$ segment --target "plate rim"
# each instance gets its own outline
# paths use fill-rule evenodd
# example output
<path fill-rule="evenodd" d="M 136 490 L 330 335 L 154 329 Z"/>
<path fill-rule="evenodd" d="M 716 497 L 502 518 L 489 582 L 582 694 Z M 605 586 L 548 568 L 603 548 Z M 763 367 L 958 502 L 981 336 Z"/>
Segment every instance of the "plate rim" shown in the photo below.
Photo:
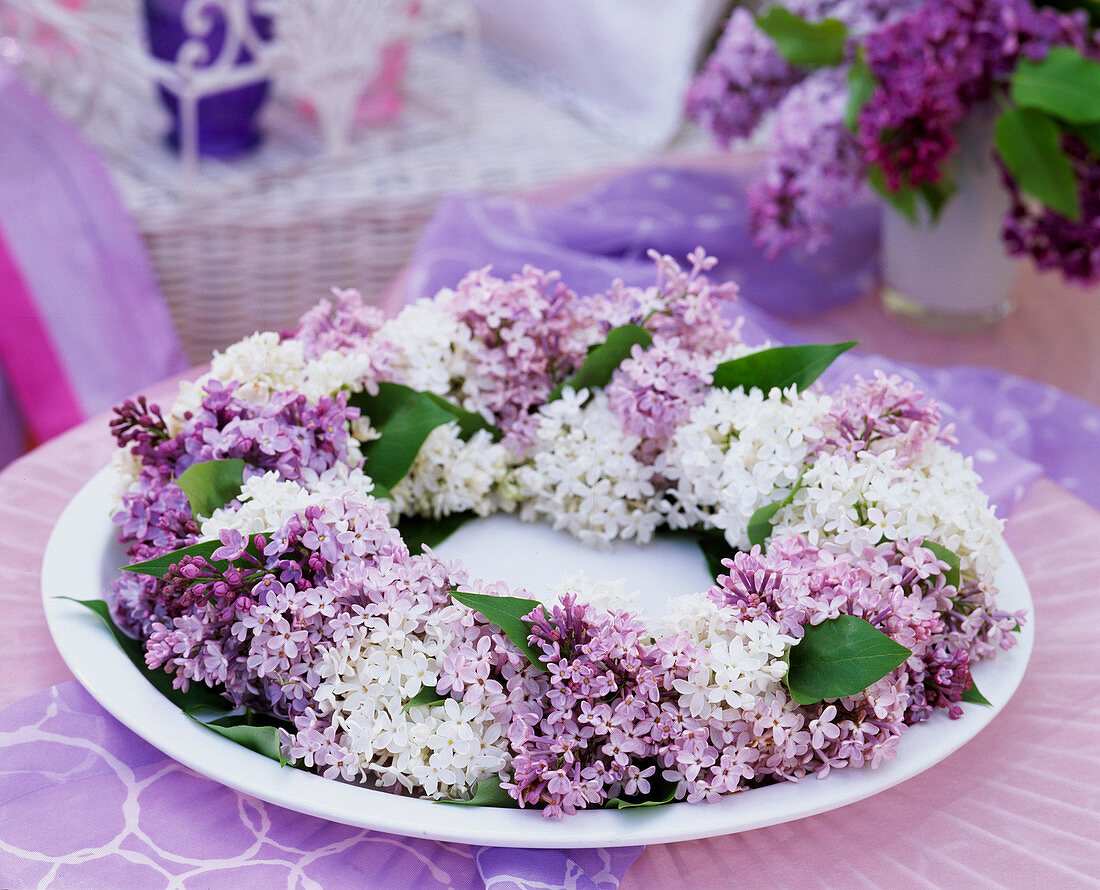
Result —
<path fill-rule="evenodd" d="M 126 657 L 104 625 L 82 606 L 62 597 L 105 598 L 105 561 L 114 545 L 115 529 L 109 518 L 115 478 L 112 466 L 99 470 L 69 501 L 52 529 L 43 557 L 41 579 L 43 607 L 51 637 L 72 673 L 99 704 L 134 733 L 170 757 L 210 779 L 242 793 L 297 812 L 345 824 L 411 837 L 481 845 L 538 848 L 594 848 L 683 841 L 748 831 L 809 817 L 871 797 L 926 771 L 975 738 L 1003 709 L 1022 681 L 1034 644 L 1036 614 L 1025 576 L 1006 544 L 998 584 L 1012 609 L 1025 608 L 1029 615 L 1014 648 L 975 665 L 974 674 L 992 707 L 966 706 L 964 719 L 952 722 L 943 712 L 903 734 L 896 757 L 877 768 L 835 770 L 819 783 L 814 776 L 730 795 L 710 804 L 673 803 L 659 807 L 583 811 L 560 820 L 549 820 L 534 810 L 482 808 L 473 811 L 326 779 L 316 774 L 287 768 L 200 727 L 154 689 Z M 71 554 L 75 544 L 99 559 L 81 569 Z"/>

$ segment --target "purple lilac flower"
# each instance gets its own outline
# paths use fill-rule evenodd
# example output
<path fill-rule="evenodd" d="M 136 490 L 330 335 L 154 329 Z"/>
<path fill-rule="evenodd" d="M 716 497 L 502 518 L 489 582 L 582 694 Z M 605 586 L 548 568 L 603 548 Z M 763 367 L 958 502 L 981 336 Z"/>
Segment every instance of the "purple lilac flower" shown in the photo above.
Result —
<path fill-rule="evenodd" d="M 688 116 L 712 132 L 717 142 L 727 148 L 733 140 L 750 136 L 759 124 L 764 114 L 776 105 L 789 88 L 805 75 L 787 62 L 778 52 L 773 41 L 756 26 L 752 13 L 740 7 L 734 10 L 714 51 L 690 87 L 686 99 Z"/>
<path fill-rule="evenodd" d="M 513 779 L 504 785 L 522 806 L 544 804 L 547 817 L 566 815 L 647 783 L 656 766 L 645 762 L 657 753 L 649 730 L 658 715 L 663 677 L 651 648 L 641 641 L 646 630 L 632 613 L 614 611 L 602 612 L 568 595 L 549 610 L 539 605 L 528 619 L 532 621 L 531 641 L 541 652 L 550 676 L 538 723 L 526 719 L 514 724 L 508 733 L 514 748 Z"/>
<path fill-rule="evenodd" d="M 468 274 L 458 285 L 450 309 L 481 344 L 475 374 L 486 382 L 485 405 L 505 434 L 505 441 L 519 451 L 528 444 L 538 417 L 531 410 L 545 402 L 553 387 L 582 363 L 587 345 L 581 331 L 585 322 L 576 315 L 577 296 L 561 282 L 558 273 L 546 273 L 529 266 L 507 281 L 490 276 L 488 268 Z"/>
<path fill-rule="evenodd" d="M 676 341 L 683 350 L 711 356 L 741 342 L 740 331 L 743 319 L 729 320 L 729 311 L 740 290 L 734 282 L 712 282 L 706 275 L 717 263 L 717 259 L 707 255 L 703 247 L 698 247 L 686 257 L 690 265 L 686 269 L 670 256 L 651 250 L 647 254 L 655 264 L 657 273 L 655 285 L 649 288 L 629 287 L 617 279 L 605 294 L 592 297 L 583 309 L 585 315 L 605 332 L 612 327 L 630 324 L 643 326 L 657 337 Z"/>
<path fill-rule="evenodd" d="M 385 320 L 384 314 L 378 307 L 367 305 L 358 290 L 333 288 L 333 299 L 322 299 L 301 317 L 298 328 L 290 335 L 304 344 L 306 359 L 312 359 L 330 350 L 371 352 L 377 379 L 386 379 L 391 352 L 385 342 L 374 336 Z"/>
<path fill-rule="evenodd" d="M 941 427 L 940 406 L 933 400 L 926 401 L 912 383 L 895 374 L 889 377 L 877 370 L 872 381 L 857 377 L 854 384 L 844 386 L 836 394 L 833 406 L 824 420 L 824 435 L 815 448 L 819 452 L 841 452 L 854 460 L 859 453 L 882 442 L 895 451 L 899 465 L 907 465 L 929 441 L 954 442 L 953 426 Z"/>
<path fill-rule="evenodd" d="M 713 372 L 713 362 L 696 352 L 683 349 L 676 338 L 657 337 L 647 350 L 635 345 L 630 356 L 622 362 L 606 388 L 611 410 L 618 416 L 625 431 L 643 438 L 637 457 L 645 463 L 652 463 L 676 428 L 686 419 L 692 408 L 702 403 Z"/>
<path fill-rule="evenodd" d="M 830 239 L 832 214 L 862 192 L 865 169 L 855 137 L 843 122 L 848 99 L 846 76 L 840 69 L 818 72 L 789 91 L 777 108 L 773 135 L 775 146 L 766 158 L 763 174 L 749 189 L 750 220 L 757 244 L 772 258 L 788 247 L 802 245 L 807 252 L 814 252 Z"/>
<path fill-rule="evenodd" d="M 1020 58 L 1042 59 L 1053 45 L 1071 45 L 1084 50 L 1089 30 L 1084 12 L 1066 16 L 1047 8 L 1035 9 L 1028 0 L 930 0 L 908 15 L 870 34 L 865 43 L 866 60 L 879 85 L 860 113 L 858 135 L 865 162 L 881 167 L 888 189 L 939 182 L 956 147 L 955 128 L 973 106 L 990 98 L 996 85 L 1009 76 Z"/>
<path fill-rule="evenodd" d="M 1079 140 L 1067 135 L 1063 142 L 1063 146 L 1077 172 L 1081 219 L 1075 222 L 1049 209 L 1037 207 L 1022 195 L 1014 179 L 1005 173 L 1005 180 L 1012 202 L 1004 223 L 1003 236 L 1011 254 L 1030 256 L 1040 270 L 1059 269 L 1067 279 L 1086 285 L 1100 283 L 1100 155 Z"/>

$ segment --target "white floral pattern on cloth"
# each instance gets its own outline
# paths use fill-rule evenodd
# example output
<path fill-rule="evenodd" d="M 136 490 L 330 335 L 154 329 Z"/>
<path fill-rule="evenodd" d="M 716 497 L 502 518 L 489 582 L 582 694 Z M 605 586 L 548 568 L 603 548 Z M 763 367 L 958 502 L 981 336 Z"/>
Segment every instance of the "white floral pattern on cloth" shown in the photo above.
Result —
<path fill-rule="evenodd" d="M 231 886 L 238 890 L 341 890 L 345 888 L 493 888 L 497 890 L 526 890 L 538 887 L 574 887 L 578 890 L 614 890 L 641 847 L 612 851 L 525 851 L 483 848 L 394 836 L 330 822 L 259 801 L 200 776 L 161 753 L 115 721 L 74 681 L 36 694 L 0 712 L 0 882 L 6 888 L 167 888 L 171 890 Z"/>

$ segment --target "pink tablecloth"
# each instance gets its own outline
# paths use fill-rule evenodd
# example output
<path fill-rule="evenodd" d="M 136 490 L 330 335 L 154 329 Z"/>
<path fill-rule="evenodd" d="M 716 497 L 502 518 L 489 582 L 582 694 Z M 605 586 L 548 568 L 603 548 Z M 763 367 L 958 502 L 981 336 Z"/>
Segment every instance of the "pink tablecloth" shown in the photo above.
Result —
<path fill-rule="evenodd" d="M 1018 693 L 988 730 L 940 765 L 890 791 L 835 812 L 744 834 L 648 848 L 624 879 L 623 888 L 820 886 L 1053 887 L 1100 886 L 1100 654 L 1096 642 L 1100 611 L 1100 514 L 1045 480 L 1034 485 L 1010 517 L 1007 536 L 1029 579 L 1036 606 L 1037 639 L 1031 666 Z M 0 474 L 0 631 L 0 707 L 71 678 L 47 632 L 40 604 L 39 563 L 51 526 L 67 500 L 109 457 L 110 445 L 102 419 L 85 424 L 22 459 Z M 189 855 L 204 855 L 204 836 L 201 829 Z M 208 829 L 209 856 L 217 857 L 214 829 Z M 275 886 L 269 883 L 250 884 L 243 877 L 234 886 Z"/>

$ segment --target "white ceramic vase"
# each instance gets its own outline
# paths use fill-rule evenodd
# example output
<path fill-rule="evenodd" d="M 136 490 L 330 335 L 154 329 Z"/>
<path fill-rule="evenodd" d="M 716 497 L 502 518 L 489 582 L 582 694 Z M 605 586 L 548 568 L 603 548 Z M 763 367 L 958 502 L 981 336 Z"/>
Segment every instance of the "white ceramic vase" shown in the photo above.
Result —
<path fill-rule="evenodd" d="M 1014 288 L 1019 269 L 1019 261 L 1009 256 L 1000 235 L 1009 199 L 992 156 L 992 115 L 986 110 L 976 110 L 961 128 L 951 174 L 957 189 L 935 222 L 922 201 L 915 224 L 890 207 L 884 205 L 882 233 L 883 267 L 883 305 L 887 312 L 922 327 L 946 332 L 968 332 L 991 326 L 1009 315 L 1015 307 Z"/>

